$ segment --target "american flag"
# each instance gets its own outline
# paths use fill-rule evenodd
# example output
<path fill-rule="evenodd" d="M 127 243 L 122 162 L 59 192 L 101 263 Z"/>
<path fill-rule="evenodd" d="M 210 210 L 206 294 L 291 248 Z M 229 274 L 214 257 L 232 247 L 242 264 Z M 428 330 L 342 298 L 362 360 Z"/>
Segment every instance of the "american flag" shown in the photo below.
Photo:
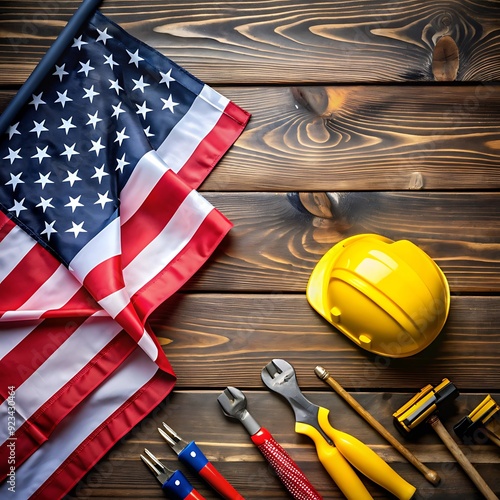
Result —
<path fill-rule="evenodd" d="M 0 487 L 0 498 L 15 489 L 14 498 L 57 498 L 65 494 L 97 460 L 171 391 L 176 377 L 147 322 L 148 314 L 184 284 L 208 258 L 232 224 L 195 190 L 241 133 L 250 115 L 158 52 L 134 38 L 98 12 L 81 31 L 10 126 L 0 143 L 0 381 L 0 422 L 12 422 L 14 426 L 0 425 L 0 478 L 6 480 Z"/>

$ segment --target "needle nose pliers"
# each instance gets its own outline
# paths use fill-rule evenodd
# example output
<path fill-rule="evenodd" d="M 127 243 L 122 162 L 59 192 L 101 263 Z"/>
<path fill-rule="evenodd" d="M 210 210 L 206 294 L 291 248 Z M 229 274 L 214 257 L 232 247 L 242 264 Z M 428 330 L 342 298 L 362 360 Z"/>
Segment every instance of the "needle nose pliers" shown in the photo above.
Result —
<path fill-rule="evenodd" d="M 284 397 L 293 408 L 296 420 L 295 431 L 308 436 L 314 441 L 319 459 L 337 485 L 348 499 L 359 500 L 372 498 L 349 462 L 369 478 L 401 499 L 410 499 L 417 489 L 401 477 L 380 457 L 366 445 L 352 436 L 333 428 L 328 420 L 329 410 L 312 403 L 303 395 L 298 385 L 294 369 L 291 364 L 282 359 L 274 359 L 265 366 L 261 373 L 262 380 L 268 388 Z"/>
<path fill-rule="evenodd" d="M 179 470 L 172 471 L 165 466 L 155 455 L 145 448 L 144 451 L 145 455 L 140 454 L 140 457 L 143 461 L 153 473 L 161 485 L 163 490 L 172 498 L 176 500 L 206 500 L 191 484 L 184 474 Z"/>

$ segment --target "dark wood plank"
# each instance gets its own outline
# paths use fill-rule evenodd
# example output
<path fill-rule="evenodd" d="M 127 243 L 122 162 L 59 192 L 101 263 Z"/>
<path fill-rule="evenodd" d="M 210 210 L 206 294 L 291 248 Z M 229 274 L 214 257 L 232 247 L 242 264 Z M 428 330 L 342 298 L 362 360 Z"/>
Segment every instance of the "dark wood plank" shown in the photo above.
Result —
<path fill-rule="evenodd" d="M 440 38 L 448 36 L 457 47 L 458 65 L 455 79 L 466 81 L 498 80 L 500 76 L 500 56 L 496 47 L 500 40 L 499 5 L 493 0 L 442 1 L 438 6 L 431 0 L 407 0 L 399 3 L 349 0 L 341 2 L 267 1 L 224 2 L 211 0 L 196 2 L 181 0 L 166 3 L 156 0 L 140 4 L 115 0 L 105 0 L 101 10 L 134 35 L 163 52 L 205 81 L 213 83 L 353 82 L 394 81 L 435 81 L 434 73 L 448 75 L 433 68 L 433 54 Z M 18 84 L 23 81 L 78 6 L 77 0 L 51 2 L 24 0 L 3 6 L 0 21 L 0 69 L 6 82 Z"/>
<path fill-rule="evenodd" d="M 500 186 L 497 126 L 500 109 L 500 87 L 488 83 L 464 87 L 380 86 L 270 88 L 220 89 L 229 97 L 250 111 L 253 116 L 246 131 L 202 187 L 207 190 L 319 190 L 359 190 L 496 189 Z"/>
<path fill-rule="evenodd" d="M 314 367 L 321 364 L 344 386 L 352 390 L 378 390 L 394 388 L 420 388 L 429 383 L 439 383 L 443 377 L 449 377 L 461 390 L 496 390 L 500 385 L 500 333 L 497 326 L 500 322 L 500 297 L 452 297 L 449 319 L 438 338 L 426 349 L 415 356 L 398 359 L 375 356 L 359 348 L 318 315 L 309 305 L 304 294 L 296 295 L 278 293 L 266 294 L 213 294 L 178 294 L 161 306 L 151 317 L 151 324 L 166 352 L 178 377 L 178 388 L 213 387 L 224 385 L 240 385 L 253 388 L 261 388 L 260 371 L 273 358 L 283 358 L 295 365 L 305 387 L 320 389 L 324 385 L 314 374 Z"/>
<path fill-rule="evenodd" d="M 267 88 L 218 88 L 221 92 L 252 113 L 253 117 L 247 129 L 202 186 L 202 190 L 219 191 L 370 190 L 497 189 L 500 185 L 500 142 L 498 138 L 498 118 L 500 114 L 500 86 L 488 84 L 458 87 L 382 86 Z M 12 93 L 0 93 L 0 106 L 5 106 Z"/>
<path fill-rule="evenodd" d="M 458 193 L 424 192 L 347 192 L 335 193 L 205 193 L 206 197 L 230 219 L 235 225 L 207 265 L 188 282 L 184 290 L 249 291 L 304 291 L 312 269 L 323 254 L 342 238 L 361 233 L 378 233 L 393 239 L 408 239 L 418 245 L 434 259 L 447 275 L 452 293 L 497 293 L 500 289 L 499 267 L 500 263 L 500 198 L 497 192 L 462 192 Z"/>
<path fill-rule="evenodd" d="M 242 425 L 223 416 L 216 401 L 219 391 L 175 391 L 171 396 L 119 444 L 80 483 L 67 499 L 90 498 L 94 499 L 117 498 L 164 498 L 154 478 L 137 457 L 146 445 L 172 469 L 180 468 L 208 500 L 220 498 L 185 466 L 178 462 L 175 455 L 162 440 L 155 429 L 165 420 L 182 436 L 189 441 L 194 439 L 216 466 L 247 499 L 284 499 L 290 497 L 249 438 Z M 441 476 L 441 485 L 435 488 L 356 414 L 334 392 L 304 392 L 312 402 L 330 409 L 330 420 L 333 426 L 355 436 L 373 449 L 407 480 L 417 487 L 418 498 L 426 498 L 436 495 L 441 499 L 461 498 L 474 499 L 482 498 L 474 486 L 431 430 L 412 442 L 398 435 L 392 424 L 392 413 L 411 397 L 413 393 L 358 393 L 354 396 L 364 407 L 420 459 Z M 298 464 L 325 499 L 340 499 L 344 497 L 319 463 L 311 439 L 294 432 L 293 414 L 287 403 L 271 391 L 245 391 L 250 413 L 261 425 L 267 428 Z M 487 443 L 461 446 L 464 452 L 481 474 L 488 478 L 488 483 L 495 491 L 500 492 L 500 477 L 495 472 L 500 463 L 497 447 Z M 443 422 L 451 433 L 454 424 L 483 398 L 483 394 L 461 394 L 449 415 Z M 392 498 L 383 489 L 364 478 L 364 482 L 374 498 Z"/>

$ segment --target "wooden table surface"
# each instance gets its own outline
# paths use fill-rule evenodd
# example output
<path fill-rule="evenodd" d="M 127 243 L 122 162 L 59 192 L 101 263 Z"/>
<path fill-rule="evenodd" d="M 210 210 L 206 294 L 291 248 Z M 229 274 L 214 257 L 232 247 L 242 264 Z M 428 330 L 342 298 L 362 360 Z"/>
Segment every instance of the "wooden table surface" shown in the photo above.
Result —
<path fill-rule="evenodd" d="M 188 441 L 194 440 L 246 499 L 288 499 L 288 494 L 239 423 L 225 419 L 215 398 L 229 384 L 245 391 L 250 412 L 293 457 L 326 500 L 344 497 L 319 463 L 311 439 L 295 433 L 292 411 L 285 401 L 262 385 L 259 371 L 273 358 L 284 358 L 294 365 L 301 388 L 312 401 L 329 409 L 332 425 L 363 440 L 417 488 L 417 498 L 474 499 L 482 496 L 431 430 L 414 442 L 401 440 L 418 458 L 440 474 L 443 482 L 435 488 L 313 373 L 315 365 L 323 365 L 368 410 L 394 434 L 391 413 L 426 384 L 448 377 L 462 392 L 445 424 L 449 430 L 489 393 L 500 402 L 500 3 L 492 0 L 407 0 L 403 1 L 341 0 L 164 1 L 132 2 L 104 0 L 102 12 L 253 114 L 246 130 L 201 187 L 203 194 L 235 224 L 211 259 L 183 289 L 154 313 L 150 321 L 178 376 L 176 387 L 166 401 L 120 442 L 74 489 L 67 499 L 163 498 L 159 485 L 138 458 L 145 445 L 173 468 L 181 468 L 207 499 L 220 498 L 177 459 L 155 430 L 164 420 Z M 342 238 L 361 233 L 378 233 L 396 240 L 410 239 L 434 258 L 447 276 L 451 291 L 451 311 L 445 327 L 435 343 L 418 355 L 398 360 L 376 357 L 359 349 L 312 310 L 305 298 L 305 286 L 316 261 Z M 2 110 L 79 5 L 77 0 L 19 0 L 0 3 L 0 102 Z M 464 445 L 454 437 L 491 488 L 500 495 L 500 448 L 490 443 Z M 366 479 L 365 484 L 375 498 L 391 498 L 385 490 Z"/>

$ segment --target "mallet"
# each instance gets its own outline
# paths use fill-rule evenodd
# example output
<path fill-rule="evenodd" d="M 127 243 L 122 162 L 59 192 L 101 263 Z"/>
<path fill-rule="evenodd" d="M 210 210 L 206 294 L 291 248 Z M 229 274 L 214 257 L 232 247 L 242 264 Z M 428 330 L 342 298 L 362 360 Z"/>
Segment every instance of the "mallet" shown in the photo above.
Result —
<path fill-rule="evenodd" d="M 484 436 L 484 434 L 494 443 L 500 447 L 500 407 L 489 394 L 483 400 L 472 412 L 457 423 L 454 427 L 455 433 L 464 441 L 473 440 L 477 433 Z"/>
<path fill-rule="evenodd" d="M 419 470 L 430 483 L 436 486 L 440 481 L 439 475 L 421 462 L 391 434 L 364 408 L 334 379 L 331 376 L 325 368 L 318 366 L 315 369 L 315 374 L 333 388 L 336 393 L 340 396 L 383 437 L 402 455 L 414 466 Z"/>
<path fill-rule="evenodd" d="M 441 422 L 437 414 L 439 410 L 458 397 L 460 391 L 446 378 L 439 384 L 435 388 L 430 384 L 425 387 L 415 396 L 393 414 L 394 419 L 394 423 L 398 430 L 404 434 L 411 434 L 421 423 L 428 423 L 438 435 L 444 444 L 487 500 L 499 500 L 495 494 L 489 487 L 458 446 Z"/>

